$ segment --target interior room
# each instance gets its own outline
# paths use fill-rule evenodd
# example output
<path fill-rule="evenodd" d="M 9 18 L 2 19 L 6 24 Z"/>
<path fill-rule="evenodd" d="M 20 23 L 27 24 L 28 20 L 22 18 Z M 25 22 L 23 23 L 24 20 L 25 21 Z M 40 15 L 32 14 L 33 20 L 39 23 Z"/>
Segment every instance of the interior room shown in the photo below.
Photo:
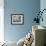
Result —
<path fill-rule="evenodd" d="M 46 5 L 45 7 L 46 3 L 46 0 L 0 0 L 0 46 L 46 46 Z"/>

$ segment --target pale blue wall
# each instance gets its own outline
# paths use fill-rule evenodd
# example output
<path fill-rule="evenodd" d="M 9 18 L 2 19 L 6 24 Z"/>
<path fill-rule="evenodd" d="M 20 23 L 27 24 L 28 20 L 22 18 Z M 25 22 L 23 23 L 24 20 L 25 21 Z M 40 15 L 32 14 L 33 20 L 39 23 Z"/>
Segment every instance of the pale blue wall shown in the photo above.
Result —
<path fill-rule="evenodd" d="M 4 0 L 5 4 L 4 2 L 5 7 L 3 8 L 5 8 L 4 11 L 4 24 L 5 28 L 4 26 L 5 30 L 4 28 L 5 32 L 4 34 L 5 36 L 5 40 L 12 41 L 16 41 L 25 36 L 25 34 L 26 34 L 31 30 L 32 24 L 32 19 L 37 16 L 36 15 L 35 13 L 38 11 L 36 10 L 40 11 L 37 9 L 40 9 L 40 1 L 38 0 Z M 24 15 L 24 25 L 11 25 L 11 14 L 13 13 L 17 14 L 15 13 L 23 13 Z"/>
<path fill-rule="evenodd" d="M 46 10 L 43 12 L 42 18 L 43 16 L 43 23 L 41 20 L 40 25 L 41 25 L 46 27 Z M 41 0 L 40 3 L 40 10 L 43 11 L 41 10 L 46 9 L 46 4 L 46 0 Z"/>
<path fill-rule="evenodd" d="M 43 17 L 43 21 L 44 22 L 40 21 L 40 25 L 44 26 L 45 28 L 46 26 L 46 12 L 45 10 L 42 16 Z M 40 3 L 40 10 L 43 11 L 41 10 L 46 9 L 46 0 L 41 0 Z M 46 45 L 46 41 L 45 39 L 45 43 Z M 45 34 L 45 36 L 46 36 L 46 35 Z M 46 37 L 45 38 L 46 40 Z"/>

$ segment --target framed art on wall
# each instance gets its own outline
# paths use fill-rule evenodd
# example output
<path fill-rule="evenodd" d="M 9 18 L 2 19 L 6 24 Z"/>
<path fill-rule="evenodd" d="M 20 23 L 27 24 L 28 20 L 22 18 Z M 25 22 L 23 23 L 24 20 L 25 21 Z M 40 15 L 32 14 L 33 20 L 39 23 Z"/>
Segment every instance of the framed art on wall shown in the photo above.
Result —
<path fill-rule="evenodd" d="M 20 25 L 24 24 L 24 14 L 11 14 L 11 24 L 16 25 Z"/>

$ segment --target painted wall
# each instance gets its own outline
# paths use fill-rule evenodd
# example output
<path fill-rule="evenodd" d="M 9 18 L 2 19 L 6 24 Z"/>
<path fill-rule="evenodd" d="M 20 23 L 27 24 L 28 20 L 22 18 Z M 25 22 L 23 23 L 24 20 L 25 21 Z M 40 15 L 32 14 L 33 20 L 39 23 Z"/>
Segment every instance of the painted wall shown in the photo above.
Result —
<path fill-rule="evenodd" d="M 46 0 L 41 0 L 40 3 L 40 7 L 41 11 L 44 9 L 46 9 Z M 46 26 L 46 19 L 45 21 L 46 17 L 46 10 L 44 11 L 42 16 L 44 20 L 43 19 L 43 23 L 41 20 L 40 25 Z"/>
<path fill-rule="evenodd" d="M 21 38 L 25 36 L 30 30 L 31 32 L 32 26 L 32 22 L 34 18 L 35 16 L 36 18 L 36 12 L 38 12 L 40 8 L 40 0 L 4 0 L 5 4 L 4 2 L 5 7 L 3 8 L 5 8 L 4 11 L 4 24 L 5 30 L 4 28 L 5 33 L 4 31 L 5 39 L 5 40 L 10 41 L 17 41 Z M 23 13 L 24 15 L 24 25 L 12 25 L 11 22 L 11 14 L 14 13 L 12 14 L 16 13 L 14 14 L 18 13 L 16 14 L 20 13 Z"/>

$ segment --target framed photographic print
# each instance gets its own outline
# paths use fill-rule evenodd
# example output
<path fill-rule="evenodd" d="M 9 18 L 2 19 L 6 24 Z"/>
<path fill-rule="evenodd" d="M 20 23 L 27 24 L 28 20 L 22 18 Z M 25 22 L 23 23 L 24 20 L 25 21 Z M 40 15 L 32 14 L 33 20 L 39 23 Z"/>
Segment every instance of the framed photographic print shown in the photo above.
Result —
<path fill-rule="evenodd" d="M 24 14 L 11 14 L 11 24 L 16 25 L 20 25 L 24 24 Z"/>

